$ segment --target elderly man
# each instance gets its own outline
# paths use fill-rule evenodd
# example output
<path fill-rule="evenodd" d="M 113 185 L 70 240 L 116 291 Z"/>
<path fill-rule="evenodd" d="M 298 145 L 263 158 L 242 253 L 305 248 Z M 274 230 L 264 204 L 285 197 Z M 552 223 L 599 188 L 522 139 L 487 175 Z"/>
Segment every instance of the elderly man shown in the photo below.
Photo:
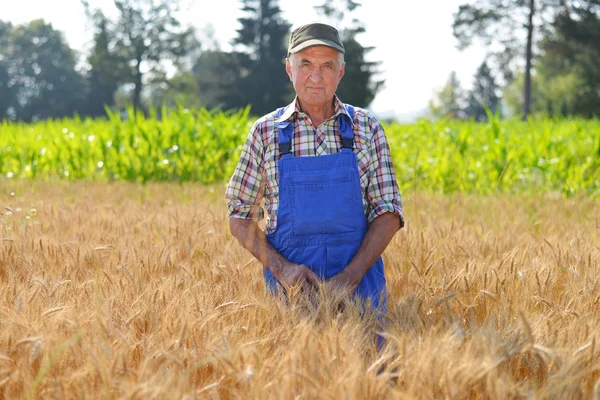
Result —
<path fill-rule="evenodd" d="M 291 33 L 285 68 L 297 95 L 292 103 L 262 117 L 255 122 L 243 147 L 240 159 L 226 190 L 231 232 L 247 250 L 262 263 L 266 285 L 271 291 L 301 285 L 307 289 L 324 281 L 333 288 L 351 288 L 360 299 L 368 301 L 378 310 L 385 312 L 386 304 L 384 267 L 381 255 L 396 232 L 404 226 L 401 199 L 384 130 L 374 116 L 364 109 L 341 103 L 335 93 L 345 71 L 344 47 L 337 30 L 329 25 L 315 23 L 299 27 Z M 268 216 L 264 233 L 256 223 L 265 216 L 261 204 L 262 200 Z"/>

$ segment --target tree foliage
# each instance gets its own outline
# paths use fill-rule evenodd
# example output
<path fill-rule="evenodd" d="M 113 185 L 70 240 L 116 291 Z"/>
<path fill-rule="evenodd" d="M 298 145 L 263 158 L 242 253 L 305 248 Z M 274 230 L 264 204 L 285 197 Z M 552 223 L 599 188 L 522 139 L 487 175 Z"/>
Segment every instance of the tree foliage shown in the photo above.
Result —
<path fill-rule="evenodd" d="M 535 24 L 535 18 L 538 13 L 542 14 L 555 0 L 478 0 L 473 4 L 464 4 L 459 6 L 458 12 L 454 14 L 453 32 L 459 43 L 459 48 L 463 49 L 472 44 L 474 38 L 479 37 L 489 46 L 495 45 L 497 49 L 493 53 L 498 68 L 503 74 L 507 83 L 513 79 L 513 61 L 520 54 L 525 54 L 525 71 L 523 115 L 527 116 L 530 112 L 531 78 Z M 520 35 L 523 31 L 526 39 L 522 40 Z"/>
<path fill-rule="evenodd" d="M 469 92 L 467 98 L 467 103 L 465 111 L 466 116 L 477 121 L 486 121 L 488 118 L 488 110 L 492 113 L 496 113 L 500 108 L 499 86 L 497 84 L 492 72 L 485 61 L 480 66 L 475 74 L 472 88 Z"/>
<path fill-rule="evenodd" d="M 469 46 L 475 38 L 481 38 L 491 49 L 495 68 L 501 71 L 506 85 L 511 83 L 519 70 L 523 70 L 522 87 L 523 92 L 521 104 L 523 118 L 531 112 L 533 102 L 539 101 L 540 93 L 532 93 L 532 74 L 540 55 L 553 52 L 549 49 L 554 48 L 554 56 L 559 56 L 567 47 L 576 52 L 579 45 L 584 47 L 589 56 L 590 46 L 585 45 L 586 40 L 598 40 L 592 33 L 582 42 L 580 36 L 572 29 L 574 25 L 586 30 L 579 22 L 573 24 L 573 21 L 591 21 L 598 16 L 599 0 L 478 0 L 471 4 L 462 4 L 454 15 L 453 32 L 459 43 L 458 48 L 463 49 Z M 584 95 L 586 103 L 594 104 L 594 89 L 589 89 Z M 586 63 L 579 57 L 573 56 L 568 62 L 582 66 Z M 525 54 L 524 66 L 519 66 L 514 62 L 520 59 Z M 600 60 L 594 55 L 589 65 L 597 64 Z M 560 51 L 552 43 L 552 37 L 556 40 Z M 511 97 L 514 93 L 514 85 L 510 85 L 512 90 Z"/>
<path fill-rule="evenodd" d="M 219 50 L 211 50 L 201 53 L 192 69 L 192 73 L 196 80 L 198 87 L 198 95 L 202 104 L 209 108 L 217 108 L 225 110 L 244 107 L 249 104 L 248 95 L 244 94 L 241 88 L 238 84 L 240 78 L 241 64 L 240 58 L 244 55 L 236 52 L 226 52 Z"/>
<path fill-rule="evenodd" d="M 283 17 L 277 0 L 242 0 L 242 10 L 245 14 L 238 20 L 241 26 L 237 31 L 237 35 L 233 42 L 236 51 L 234 55 L 225 57 L 221 54 L 216 55 L 222 59 L 232 61 L 226 68 L 225 73 L 237 71 L 238 76 L 232 85 L 228 85 L 229 93 L 220 96 L 229 107 L 242 108 L 250 104 L 253 113 L 261 115 L 269 112 L 291 101 L 289 97 L 291 90 L 291 85 L 285 71 L 285 58 L 287 51 L 287 36 L 291 25 Z"/>
<path fill-rule="evenodd" d="M 7 24 L 1 24 L 0 51 L 3 55 L 0 60 L 0 84 L 3 90 L 0 112 L 5 117 L 27 121 L 58 117 L 68 116 L 78 111 L 81 104 L 84 90 L 84 81 L 76 70 L 76 56 L 64 39 L 62 34 L 43 20 L 34 20 L 29 23 L 12 28 Z"/>
<path fill-rule="evenodd" d="M 88 59 L 90 69 L 87 75 L 88 86 L 86 108 L 87 106 L 87 114 L 93 116 L 101 116 L 105 114 L 105 107 L 114 105 L 114 97 L 119 85 L 126 81 L 130 71 L 125 58 L 120 56 L 114 49 L 113 37 L 112 33 L 114 29 L 111 22 L 105 17 L 103 13 L 98 10 L 91 16 L 93 21 L 95 31 L 93 40 L 94 44 Z"/>
<path fill-rule="evenodd" d="M 543 40 L 541 46 L 543 53 L 539 65 L 540 74 L 548 81 L 557 84 L 568 82 L 573 82 L 572 89 L 576 89 L 576 95 L 572 97 L 568 103 L 559 103 L 561 97 L 565 100 L 570 93 L 556 93 L 556 96 L 547 98 L 547 102 L 551 102 L 555 109 L 559 104 L 564 115 L 577 115 L 590 118 L 600 116 L 600 51 L 600 0 L 583 2 L 569 10 L 556 16 L 554 23 L 554 31 Z"/>
<path fill-rule="evenodd" d="M 536 62 L 536 70 L 532 77 L 533 94 L 531 107 L 533 113 L 555 117 L 568 116 L 597 117 L 600 113 L 600 73 L 597 67 L 600 63 L 600 21 L 599 17 L 600 1 L 582 1 L 575 5 L 572 4 L 561 13 L 556 15 L 540 44 L 540 55 Z M 523 96 L 518 94 L 516 86 L 523 83 L 523 74 L 521 73 L 514 82 L 505 89 L 505 100 L 513 115 L 523 103 Z"/>
<path fill-rule="evenodd" d="M 429 102 L 428 107 L 429 113 L 432 118 L 437 119 L 447 118 L 454 119 L 461 119 L 465 116 L 463 115 L 464 99 L 464 94 L 455 71 L 452 71 L 449 76 L 447 82 L 443 88 L 435 93 L 434 98 Z"/>
<path fill-rule="evenodd" d="M 14 92 L 10 83 L 10 77 L 8 67 L 9 60 L 8 59 L 9 40 L 12 29 L 12 24 L 4 22 L 0 20 L 0 121 L 7 118 L 8 116 L 9 109 L 14 102 Z"/>
<path fill-rule="evenodd" d="M 111 24 L 113 26 L 108 47 L 114 48 L 115 62 L 118 67 L 123 59 L 129 67 L 123 74 L 122 80 L 133 85 L 133 104 L 135 108 L 141 108 L 141 94 L 146 82 L 144 78 L 145 70 L 161 75 L 164 71 L 164 61 L 170 61 L 175 64 L 198 44 L 195 39 L 193 27 L 184 28 L 176 16 L 179 11 L 179 0 L 166 0 L 159 2 L 151 0 L 113 0 L 118 12 L 118 19 Z M 89 9 L 85 0 L 84 5 Z"/>

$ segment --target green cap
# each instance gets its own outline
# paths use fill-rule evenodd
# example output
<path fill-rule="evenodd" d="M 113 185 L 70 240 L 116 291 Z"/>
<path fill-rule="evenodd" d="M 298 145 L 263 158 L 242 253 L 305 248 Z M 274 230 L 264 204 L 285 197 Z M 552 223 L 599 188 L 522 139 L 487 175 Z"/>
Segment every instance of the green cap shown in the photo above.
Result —
<path fill-rule="evenodd" d="M 292 54 L 313 46 L 326 46 L 334 49 L 342 53 L 345 52 L 343 44 L 338 32 L 335 28 L 329 25 L 318 23 L 313 23 L 300 26 L 293 31 L 290 36 L 288 50 L 288 56 Z"/>

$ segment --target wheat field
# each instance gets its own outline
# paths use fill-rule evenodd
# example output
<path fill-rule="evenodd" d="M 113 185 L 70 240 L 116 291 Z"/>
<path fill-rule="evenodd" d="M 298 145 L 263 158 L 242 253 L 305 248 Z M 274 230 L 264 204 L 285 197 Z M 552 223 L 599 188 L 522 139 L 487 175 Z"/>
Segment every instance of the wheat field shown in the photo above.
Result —
<path fill-rule="evenodd" d="M 4 181 L 0 188 L 0 399 L 30 398 L 59 399 L 234 399 L 537 398 L 600 399 L 600 199 L 566 198 L 550 195 L 438 196 L 415 192 L 404 197 L 407 226 L 397 234 L 384 254 L 389 295 L 389 315 L 383 332 L 387 343 L 378 353 L 374 340 L 375 326 L 346 298 L 322 288 L 318 300 L 294 293 L 289 304 L 265 294 L 260 267 L 229 233 L 222 185 L 206 187 L 197 185 L 60 182 Z"/>

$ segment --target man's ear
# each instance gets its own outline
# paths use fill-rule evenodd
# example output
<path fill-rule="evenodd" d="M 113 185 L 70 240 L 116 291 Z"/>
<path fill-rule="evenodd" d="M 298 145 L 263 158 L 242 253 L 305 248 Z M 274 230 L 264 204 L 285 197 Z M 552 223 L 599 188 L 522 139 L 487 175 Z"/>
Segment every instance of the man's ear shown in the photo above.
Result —
<path fill-rule="evenodd" d="M 287 74 L 291 82 L 292 80 L 292 67 L 290 57 L 286 58 L 286 68 L 285 66 L 286 72 Z"/>
<path fill-rule="evenodd" d="M 338 83 L 340 82 L 345 73 L 345 68 L 346 64 L 344 62 L 341 66 L 338 79 Z"/>

